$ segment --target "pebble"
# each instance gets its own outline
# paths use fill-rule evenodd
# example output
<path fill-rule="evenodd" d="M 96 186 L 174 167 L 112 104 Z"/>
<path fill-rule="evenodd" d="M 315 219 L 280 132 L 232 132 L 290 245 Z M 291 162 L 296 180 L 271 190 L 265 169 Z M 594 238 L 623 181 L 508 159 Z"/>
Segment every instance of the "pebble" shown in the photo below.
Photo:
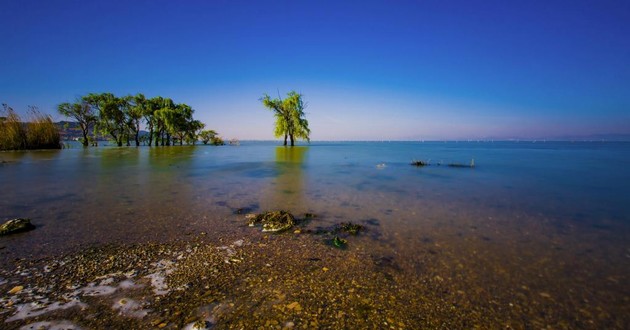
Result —
<path fill-rule="evenodd" d="M 22 286 L 16 286 L 12 288 L 8 293 L 10 294 L 14 294 L 18 293 L 22 291 L 24 287 Z"/>

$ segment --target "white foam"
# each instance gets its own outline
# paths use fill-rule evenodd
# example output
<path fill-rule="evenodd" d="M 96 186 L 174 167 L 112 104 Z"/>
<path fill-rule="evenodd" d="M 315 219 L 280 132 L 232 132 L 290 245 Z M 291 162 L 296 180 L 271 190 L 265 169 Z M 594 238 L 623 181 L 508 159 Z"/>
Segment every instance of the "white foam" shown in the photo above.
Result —
<path fill-rule="evenodd" d="M 165 295 L 169 292 L 167 282 L 166 284 L 166 279 L 164 274 L 160 272 L 156 272 L 145 276 L 145 277 L 150 279 L 153 290 L 156 295 Z"/>
<path fill-rule="evenodd" d="M 58 321 L 46 321 L 38 322 L 26 325 L 21 327 L 20 330 L 81 330 L 82 328 L 71 322 L 66 320 L 62 320 Z"/>
<path fill-rule="evenodd" d="M 119 314 L 124 316 L 138 318 L 144 318 L 148 314 L 149 310 L 142 309 L 142 304 L 132 299 L 126 298 L 116 299 L 112 307 L 114 310 L 119 310 Z"/>
<path fill-rule="evenodd" d="M 157 267 L 157 272 L 144 276 L 151 280 L 151 284 L 154 289 L 154 293 L 157 295 L 165 295 L 169 292 L 168 288 L 168 284 L 166 282 L 166 275 L 172 273 L 174 262 L 167 260 L 161 260 L 153 265 Z"/>
<path fill-rule="evenodd" d="M 97 285 L 99 286 L 91 285 L 87 285 L 89 286 L 83 288 L 79 290 L 84 296 L 100 296 L 113 294 L 117 289 L 118 288 L 106 285 Z"/>
<path fill-rule="evenodd" d="M 70 308 L 75 307 L 79 307 L 84 308 L 88 306 L 77 299 L 66 302 L 68 303 L 55 302 L 49 305 L 45 305 L 45 301 L 39 302 L 35 302 L 27 304 L 21 304 L 16 306 L 16 313 L 4 322 L 9 322 L 17 320 L 22 320 L 28 318 L 37 316 L 56 310 L 61 310 Z"/>

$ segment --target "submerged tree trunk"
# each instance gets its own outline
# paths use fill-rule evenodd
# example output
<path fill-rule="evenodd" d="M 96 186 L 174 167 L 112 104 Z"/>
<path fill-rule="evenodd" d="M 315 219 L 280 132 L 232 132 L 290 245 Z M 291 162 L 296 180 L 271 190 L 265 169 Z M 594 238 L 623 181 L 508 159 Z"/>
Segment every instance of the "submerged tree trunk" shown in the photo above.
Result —
<path fill-rule="evenodd" d="M 81 125 L 83 137 L 83 139 L 82 143 L 83 147 L 88 147 L 89 140 L 88 137 L 88 128 Z"/>
<path fill-rule="evenodd" d="M 287 146 L 287 134 L 285 134 L 284 137 L 284 144 L 282 145 Z"/>
<path fill-rule="evenodd" d="M 294 146 L 294 135 L 292 134 L 290 134 L 290 145 L 293 146 Z"/>
<path fill-rule="evenodd" d="M 151 125 L 150 128 L 148 142 L 148 146 L 151 146 L 153 141 L 153 128 Z"/>
<path fill-rule="evenodd" d="M 136 131 L 135 138 L 135 142 L 137 147 L 140 146 L 139 135 L 139 131 L 140 130 Z"/>

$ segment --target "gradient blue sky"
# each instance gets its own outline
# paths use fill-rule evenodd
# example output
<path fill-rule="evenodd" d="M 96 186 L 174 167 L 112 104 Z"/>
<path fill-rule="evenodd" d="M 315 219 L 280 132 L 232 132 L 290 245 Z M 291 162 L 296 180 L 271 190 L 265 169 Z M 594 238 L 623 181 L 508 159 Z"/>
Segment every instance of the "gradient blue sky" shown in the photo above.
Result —
<path fill-rule="evenodd" d="M 143 93 L 149 97 L 161 95 L 192 106 L 198 118 L 227 138 L 252 139 L 272 139 L 273 116 L 257 101 L 264 92 L 274 95 L 294 89 L 305 95 L 313 140 L 398 139 L 534 138 L 607 133 L 630 134 L 630 1 L 201 1 L 62 1 L 0 0 L 0 100 L 22 111 L 30 104 L 52 114 L 56 105 L 90 92 Z"/>

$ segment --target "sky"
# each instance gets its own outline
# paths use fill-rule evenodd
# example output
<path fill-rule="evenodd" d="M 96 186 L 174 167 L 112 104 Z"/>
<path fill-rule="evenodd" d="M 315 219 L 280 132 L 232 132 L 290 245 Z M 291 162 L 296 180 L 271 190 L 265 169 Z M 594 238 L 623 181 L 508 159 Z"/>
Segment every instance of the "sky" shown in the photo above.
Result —
<path fill-rule="evenodd" d="M 0 101 L 23 113 L 30 104 L 60 120 L 55 106 L 92 92 L 111 92 L 117 95 L 142 93 L 148 97 L 161 96 L 193 106 L 197 118 L 226 138 L 273 140 L 273 116 L 258 100 L 265 93 L 276 96 L 295 90 L 304 95 L 312 140 L 395 140 L 547 138 L 601 134 L 630 134 L 630 1 L 473 1 L 241 1 L 237 0 L 187 1 L 116 1 L 0 0 Z"/>

